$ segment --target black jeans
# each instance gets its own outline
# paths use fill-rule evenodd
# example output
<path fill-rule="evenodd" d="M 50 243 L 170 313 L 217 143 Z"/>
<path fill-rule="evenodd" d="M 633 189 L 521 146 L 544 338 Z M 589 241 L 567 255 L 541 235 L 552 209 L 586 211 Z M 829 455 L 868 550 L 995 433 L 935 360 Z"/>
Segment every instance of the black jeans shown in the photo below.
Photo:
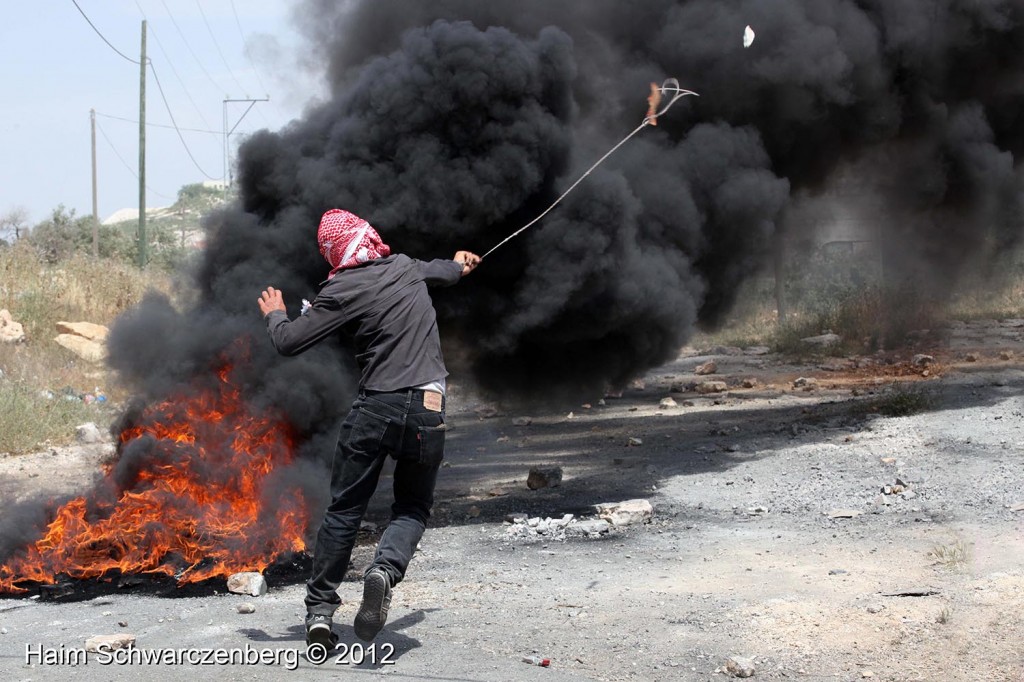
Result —
<path fill-rule="evenodd" d="M 396 459 L 392 519 L 381 538 L 370 568 L 382 568 L 390 577 L 393 586 L 402 580 L 429 518 L 437 475 L 443 456 L 445 430 L 443 401 L 439 412 L 424 407 L 424 391 L 415 389 L 396 392 L 359 394 L 343 424 L 332 467 L 331 500 L 319 529 L 314 550 L 312 574 L 307 583 L 306 607 L 309 614 L 332 615 L 341 603 L 337 590 L 347 570 L 359 527 L 369 501 L 376 488 L 385 459 L 389 454 Z"/>

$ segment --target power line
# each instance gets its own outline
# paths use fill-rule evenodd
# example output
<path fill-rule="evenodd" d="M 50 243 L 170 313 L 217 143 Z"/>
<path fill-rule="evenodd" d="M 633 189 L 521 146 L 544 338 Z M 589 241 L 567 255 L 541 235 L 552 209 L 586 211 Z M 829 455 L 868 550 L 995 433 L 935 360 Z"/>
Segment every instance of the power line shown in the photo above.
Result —
<path fill-rule="evenodd" d="M 138 177 L 137 172 L 128 164 L 120 154 L 116 147 L 107 135 L 100 124 L 97 122 L 96 126 L 107 143 L 115 155 L 132 175 L 137 181 Z M 157 191 L 146 185 L 146 189 L 156 195 L 164 199 L 173 200 L 173 199 Z"/>
<path fill-rule="evenodd" d="M 196 0 L 196 4 L 205 25 L 208 31 L 218 53 L 224 65 L 231 77 L 242 92 L 244 93 L 245 89 L 241 84 L 230 67 L 223 53 L 212 29 L 203 10 L 199 0 Z"/>
<path fill-rule="evenodd" d="M 157 43 L 158 46 L 190 102 L 204 124 L 209 127 L 209 123 L 198 106 L 174 65 L 158 36 L 151 25 L 149 29 Z M 144 12 L 142 17 L 146 18 Z M 135 3 L 138 7 L 138 2 Z M 139 8 L 141 13 L 141 6 Z"/>
<path fill-rule="evenodd" d="M 181 130 L 177 125 L 159 79 L 152 61 L 148 59 L 148 64 L 154 76 L 155 81 L 172 123 L 177 133 L 180 140 L 193 164 L 205 177 L 211 180 L 216 180 L 218 179 L 210 175 L 199 165 L 185 141 L 184 137 Z"/>
<path fill-rule="evenodd" d="M 140 65 L 139 61 L 134 60 L 123 53 L 114 46 L 99 30 L 93 23 L 78 4 L 77 0 L 72 0 L 73 3 L 78 10 L 100 38 L 115 52 L 124 59 L 136 65 Z"/>
<path fill-rule="evenodd" d="M 221 87 L 212 77 L 198 58 L 178 24 L 171 13 L 165 1 L 161 0 L 163 6 L 185 45 L 202 71 L 214 86 L 219 90 L 224 91 Z"/>
<path fill-rule="evenodd" d="M 243 52 L 261 88 L 264 92 L 268 92 L 252 59 L 249 50 L 241 24 L 238 15 L 235 5 L 234 0 L 230 0 L 231 7 L 243 46 Z"/>
<path fill-rule="evenodd" d="M 203 129 L 182 127 L 180 130 L 186 132 L 191 132 L 211 134 L 219 136 L 223 136 L 223 131 L 219 131 Z M 102 113 L 97 111 L 96 115 L 106 118 L 130 123 L 139 124 L 138 120 L 112 115 Z M 146 125 L 152 127 L 168 129 L 174 129 L 174 126 L 149 122 L 147 120 Z"/>

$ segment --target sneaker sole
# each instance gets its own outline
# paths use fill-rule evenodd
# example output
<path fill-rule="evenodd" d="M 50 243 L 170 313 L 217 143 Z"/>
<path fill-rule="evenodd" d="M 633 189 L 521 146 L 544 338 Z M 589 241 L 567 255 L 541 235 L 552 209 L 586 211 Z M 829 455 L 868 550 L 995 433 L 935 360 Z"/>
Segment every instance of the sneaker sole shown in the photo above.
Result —
<path fill-rule="evenodd" d="M 354 621 L 355 635 L 365 641 L 372 641 L 384 626 L 390 601 L 387 584 L 383 575 L 374 572 L 365 577 L 362 603 Z"/>
<path fill-rule="evenodd" d="M 308 646 L 315 644 L 319 644 L 325 647 L 328 651 L 333 648 L 332 637 L 332 628 L 324 624 L 319 624 L 311 627 L 307 633 L 306 641 Z"/>

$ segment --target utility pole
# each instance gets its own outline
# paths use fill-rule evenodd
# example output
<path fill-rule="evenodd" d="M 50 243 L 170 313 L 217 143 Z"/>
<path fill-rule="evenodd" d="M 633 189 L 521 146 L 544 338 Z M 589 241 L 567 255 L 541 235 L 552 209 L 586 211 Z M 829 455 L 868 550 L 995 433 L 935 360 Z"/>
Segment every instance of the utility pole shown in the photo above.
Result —
<path fill-rule="evenodd" d="M 139 264 L 140 268 L 144 268 L 147 260 L 146 216 L 145 195 L 145 112 L 146 99 L 145 94 L 147 60 L 146 49 L 147 22 L 143 19 L 142 24 L 140 70 L 140 103 L 139 126 L 139 221 L 138 236 Z"/>
<path fill-rule="evenodd" d="M 98 242 L 98 226 L 99 222 L 98 217 L 97 188 L 97 165 L 96 142 L 96 128 L 95 109 L 90 109 L 91 134 L 92 188 L 92 208 L 94 223 L 93 221 L 92 236 L 93 255 L 95 259 L 99 256 Z"/>
<path fill-rule="evenodd" d="M 269 94 L 264 98 L 255 99 L 253 98 L 226 98 L 222 100 L 223 112 L 223 179 L 225 186 L 225 193 L 232 186 L 233 180 L 229 173 L 229 137 L 257 102 L 264 102 L 269 101 Z M 246 109 L 230 129 L 228 129 L 228 103 L 250 103 Z"/>

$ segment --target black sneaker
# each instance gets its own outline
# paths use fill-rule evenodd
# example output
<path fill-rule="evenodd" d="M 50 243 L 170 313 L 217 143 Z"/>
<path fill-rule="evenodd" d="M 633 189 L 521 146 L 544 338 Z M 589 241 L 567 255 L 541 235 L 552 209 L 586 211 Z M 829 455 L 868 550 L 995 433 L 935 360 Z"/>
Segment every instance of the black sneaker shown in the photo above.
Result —
<path fill-rule="evenodd" d="M 364 576 L 364 586 L 362 603 L 354 621 L 355 634 L 364 641 L 371 641 L 378 634 L 385 624 L 391 599 L 391 585 L 389 575 L 382 568 L 373 568 Z"/>
<path fill-rule="evenodd" d="M 333 649 L 338 639 L 332 629 L 333 622 L 331 616 L 315 614 L 309 614 L 306 618 L 306 639 L 307 647 L 316 644 L 320 644 L 327 650 Z"/>

